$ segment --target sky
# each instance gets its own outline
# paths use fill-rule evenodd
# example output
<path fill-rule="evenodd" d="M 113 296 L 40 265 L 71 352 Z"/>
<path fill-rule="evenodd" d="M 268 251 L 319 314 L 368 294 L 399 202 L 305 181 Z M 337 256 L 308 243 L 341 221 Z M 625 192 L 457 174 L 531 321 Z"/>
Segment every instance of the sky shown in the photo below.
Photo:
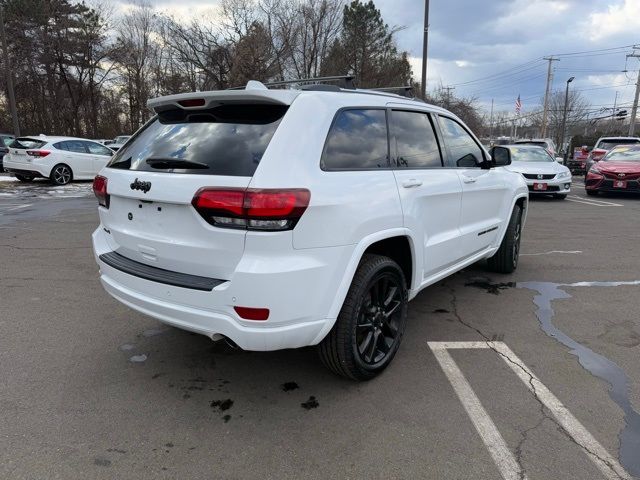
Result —
<path fill-rule="evenodd" d="M 544 94 L 548 62 L 542 58 L 555 55 L 561 60 L 553 63 L 553 90 L 564 90 L 568 77 L 575 76 L 570 88 L 580 91 L 595 108 L 612 108 L 618 91 L 617 105 L 625 107 L 632 103 L 640 58 L 626 58 L 633 44 L 640 44 L 640 0 L 430 0 L 428 62 L 428 90 L 453 85 L 455 96 L 474 97 L 482 107 L 488 109 L 493 98 L 496 111 L 513 111 L 516 98 L 520 95 L 524 114 L 539 105 Z M 415 79 L 419 80 L 421 75 L 424 8 L 424 0 L 374 0 L 389 26 L 403 28 L 396 35 L 397 47 L 409 53 Z M 159 9 L 186 18 L 201 16 L 216 6 L 218 0 L 149 0 Z M 128 0 L 116 0 L 122 8 Z"/>

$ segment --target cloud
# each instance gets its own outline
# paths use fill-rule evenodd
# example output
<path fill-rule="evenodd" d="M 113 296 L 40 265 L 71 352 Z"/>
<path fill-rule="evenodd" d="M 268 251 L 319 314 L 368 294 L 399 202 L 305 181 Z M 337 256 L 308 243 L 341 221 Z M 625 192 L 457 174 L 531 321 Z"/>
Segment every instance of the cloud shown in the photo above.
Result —
<path fill-rule="evenodd" d="M 631 35 L 637 34 L 640 29 L 640 1 L 636 0 L 624 0 L 624 3 L 616 5 L 609 5 L 605 12 L 594 12 L 589 15 L 589 36 L 592 41 L 598 41 L 609 37 L 616 36 L 627 33 Z"/>

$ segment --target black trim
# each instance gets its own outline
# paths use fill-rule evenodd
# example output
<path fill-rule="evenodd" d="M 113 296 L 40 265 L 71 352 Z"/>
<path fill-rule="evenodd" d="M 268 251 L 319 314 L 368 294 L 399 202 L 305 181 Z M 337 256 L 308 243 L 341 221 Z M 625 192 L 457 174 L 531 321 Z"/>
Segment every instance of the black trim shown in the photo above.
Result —
<path fill-rule="evenodd" d="M 499 227 L 497 226 L 495 226 L 493 227 L 483 231 L 479 232 L 478 235 L 479 236 L 489 233 L 498 229 Z"/>
<path fill-rule="evenodd" d="M 100 260 L 111 267 L 133 276 L 160 283 L 190 289 L 205 291 L 209 291 L 226 281 L 223 280 L 175 272 L 151 266 L 127 258 L 115 252 L 110 252 L 99 256 Z"/>

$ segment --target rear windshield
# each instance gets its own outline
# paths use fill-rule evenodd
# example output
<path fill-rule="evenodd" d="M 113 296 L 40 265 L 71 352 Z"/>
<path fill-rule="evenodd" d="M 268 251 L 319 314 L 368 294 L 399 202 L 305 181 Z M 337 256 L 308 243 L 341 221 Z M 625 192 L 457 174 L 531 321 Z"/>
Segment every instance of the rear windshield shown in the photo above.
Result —
<path fill-rule="evenodd" d="M 636 139 L 612 139 L 610 140 L 601 141 L 596 148 L 602 149 L 609 150 L 618 145 L 640 144 L 640 142 Z"/>
<path fill-rule="evenodd" d="M 33 149 L 40 148 L 46 144 L 46 141 L 39 140 L 28 138 L 17 138 L 11 142 L 10 147 L 16 149 Z"/>
<path fill-rule="evenodd" d="M 131 139 L 127 145 L 119 150 L 107 167 L 113 168 L 142 171 L 252 177 L 288 106 L 274 105 L 224 105 L 209 109 L 187 111 L 180 109 L 173 109 L 161 112 Z"/>

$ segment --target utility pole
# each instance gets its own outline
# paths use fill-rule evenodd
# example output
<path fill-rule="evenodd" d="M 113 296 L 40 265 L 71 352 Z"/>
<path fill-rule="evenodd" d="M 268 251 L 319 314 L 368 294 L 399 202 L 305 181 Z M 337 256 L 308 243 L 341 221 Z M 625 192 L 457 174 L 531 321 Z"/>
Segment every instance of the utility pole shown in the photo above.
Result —
<path fill-rule="evenodd" d="M 620 91 L 616 91 L 615 94 L 614 103 L 612 111 L 611 119 L 609 123 L 610 124 L 608 128 L 607 129 L 607 133 L 610 133 L 614 131 L 615 122 L 617 105 L 617 100 L 619 92 Z"/>
<path fill-rule="evenodd" d="M 548 61 L 548 65 L 547 80 L 544 101 L 543 112 L 543 116 L 541 130 L 541 137 L 544 138 L 546 137 L 547 122 L 548 112 L 548 105 L 553 76 L 552 63 L 555 61 L 559 61 L 559 59 L 556 59 L 552 57 L 544 57 L 543 59 Z"/>
<path fill-rule="evenodd" d="M 489 138 L 489 142 L 490 146 L 492 144 L 493 136 L 493 116 L 494 104 L 494 100 L 492 97 L 490 116 L 490 127 Z"/>
<path fill-rule="evenodd" d="M 18 118 L 14 88 L 13 77 L 13 72 L 10 63 L 5 31 L 3 6 L 0 4 L 0 34 L 3 51 L 3 61 L 4 65 L 7 88 L 8 99 L 13 123 L 14 133 L 16 137 L 20 136 L 20 128 Z"/>
<path fill-rule="evenodd" d="M 564 105 L 562 126 L 561 130 L 560 143 L 559 147 L 562 149 L 564 145 L 567 114 L 568 106 L 569 84 L 576 78 L 572 76 L 566 82 L 565 100 Z M 563 156 L 565 165 L 567 160 L 567 152 L 565 149 Z"/>
<path fill-rule="evenodd" d="M 422 70 L 421 93 L 423 99 L 426 99 L 427 68 L 427 56 L 428 38 L 429 16 L 429 0 L 425 0 L 424 25 L 423 48 Z"/>
<path fill-rule="evenodd" d="M 634 101 L 631 114 L 629 130 L 629 136 L 634 136 L 636 117 L 638 107 L 638 103 L 640 95 L 640 67 L 638 71 L 638 76 L 636 86 Z M 627 58 L 631 57 L 640 58 L 640 53 L 635 51 L 640 49 L 640 46 L 634 45 L 634 52 L 631 54 L 627 54 Z"/>
<path fill-rule="evenodd" d="M 450 109 L 451 99 L 451 91 L 456 89 L 454 88 L 456 87 L 448 86 L 446 87 L 442 87 L 443 89 L 447 91 L 446 98 L 446 108 L 449 109 Z"/>

